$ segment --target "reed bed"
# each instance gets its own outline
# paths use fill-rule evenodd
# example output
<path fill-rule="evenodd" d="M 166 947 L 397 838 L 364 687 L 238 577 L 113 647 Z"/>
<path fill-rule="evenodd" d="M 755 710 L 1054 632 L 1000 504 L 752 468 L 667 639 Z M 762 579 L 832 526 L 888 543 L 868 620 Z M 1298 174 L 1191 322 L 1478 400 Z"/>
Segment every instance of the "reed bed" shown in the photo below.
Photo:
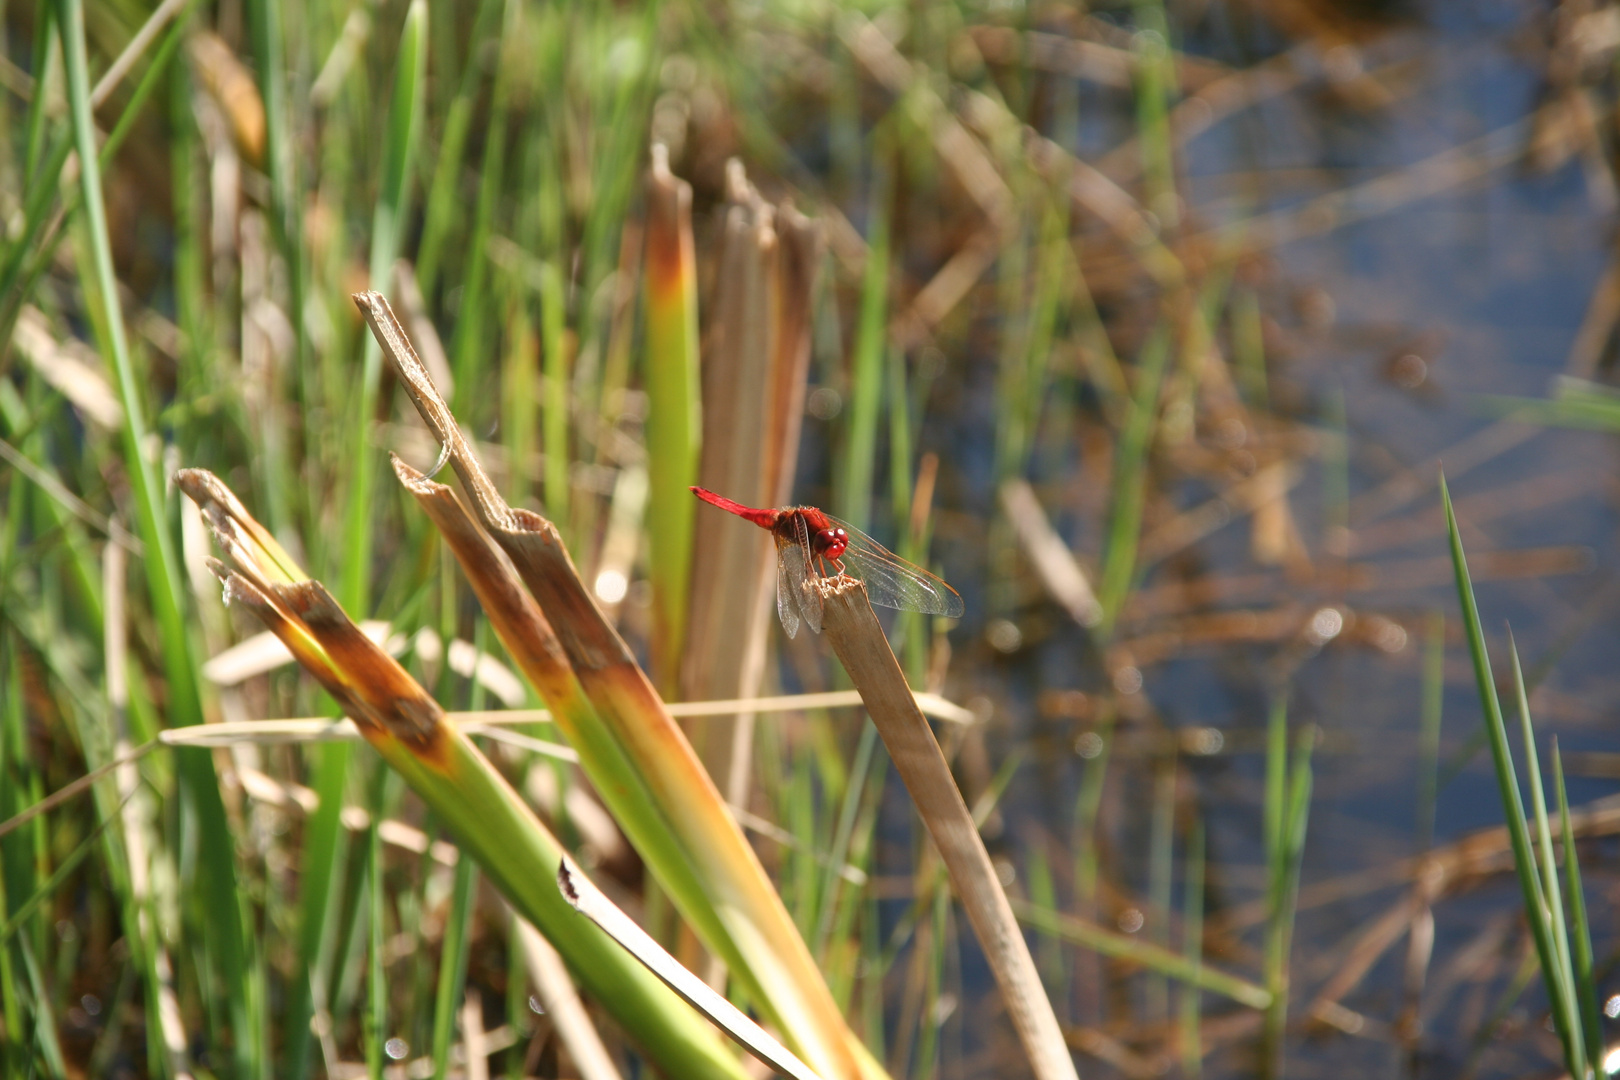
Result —
<path fill-rule="evenodd" d="M 487 1077 L 753 1074 L 827 1077 L 1596 1075 L 1612 1058 L 1615 777 L 1611 454 L 1620 276 L 1613 251 L 1616 9 L 1599 4 L 1512 7 L 1461 27 L 1454 12 L 1349 12 L 1323 4 L 554 6 L 518 0 L 312 4 L 42 0 L 5 9 L 0 93 L 0 1072 L 8 1076 Z M 775 551 L 753 524 L 698 510 L 693 484 L 756 506 L 820 505 L 961 590 L 961 621 L 902 611 L 873 623 L 859 588 L 829 585 L 827 634 L 778 632 Z"/>

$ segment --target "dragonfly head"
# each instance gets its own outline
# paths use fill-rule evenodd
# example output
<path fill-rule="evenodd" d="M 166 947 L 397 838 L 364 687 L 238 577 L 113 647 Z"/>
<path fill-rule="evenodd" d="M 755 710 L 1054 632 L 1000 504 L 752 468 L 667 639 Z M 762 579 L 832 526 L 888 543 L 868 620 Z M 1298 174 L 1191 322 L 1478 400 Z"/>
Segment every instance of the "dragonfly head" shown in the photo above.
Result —
<path fill-rule="evenodd" d="M 831 560 L 838 560 L 848 547 L 849 539 L 845 528 L 830 527 L 818 531 L 814 537 L 814 545 L 819 556 Z"/>

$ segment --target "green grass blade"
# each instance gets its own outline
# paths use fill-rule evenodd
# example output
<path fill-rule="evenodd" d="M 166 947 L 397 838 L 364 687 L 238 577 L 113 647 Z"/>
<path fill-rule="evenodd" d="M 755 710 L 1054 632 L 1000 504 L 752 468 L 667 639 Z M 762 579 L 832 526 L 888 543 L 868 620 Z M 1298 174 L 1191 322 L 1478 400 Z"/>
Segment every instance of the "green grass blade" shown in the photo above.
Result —
<path fill-rule="evenodd" d="M 52 0 L 38 0 L 35 15 L 38 22 L 33 39 L 33 52 L 30 70 L 35 76 L 35 86 L 42 87 L 49 85 L 53 69 L 60 57 L 58 46 L 60 28 L 55 17 L 56 5 Z M 34 93 L 29 102 L 24 157 L 24 176 L 39 176 L 38 168 L 44 148 L 47 123 L 50 118 L 47 113 L 48 95 L 44 93 Z"/>
<path fill-rule="evenodd" d="M 836 512 L 864 531 L 870 527 L 874 464 L 884 378 L 884 360 L 888 350 L 888 303 L 892 180 L 885 168 L 872 181 L 868 246 L 862 284 L 860 313 L 852 350 L 849 422 L 846 431 Z"/>
<path fill-rule="evenodd" d="M 1267 408 L 1270 403 L 1268 371 L 1265 354 L 1263 320 L 1258 294 L 1251 288 L 1234 289 L 1228 315 L 1232 349 L 1238 380 L 1248 404 L 1257 409 Z"/>
<path fill-rule="evenodd" d="M 427 0 L 412 0 L 405 18 L 398 49 L 394 84 L 385 131 L 381 186 L 373 218 L 369 270 L 373 285 L 387 288 L 409 214 L 410 179 L 415 169 L 415 152 L 421 129 L 428 44 L 426 38 Z M 350 466 L 352 470 L 344 536 L 345 549 L 342 604 L 361 618 L 369 614 L 372 559 L 373 487 L 380 451 L 371 444 L 371 428 L 380 384 L 381 351 L 373 339 L 367 336 L 354 406 Z"/>
<path fill-rule="evenodd" d="M 1179 1047 L 1184 1077 L 1193 1078 L 1200 1076 L 1203 1052 L 1201 1038 L 1201 996 L 1196 978 L 1202 969 L 1203 939 L 1205 856 L 1205 835 L 1202 819 L 1195 819 L 1190 829 L 1187 844 L 1182 921 L 1183 952 L 1194 978 L 1181 987 L 1179 1019 Z"/>
<path fill-rule="evenodd" d="M 50 899 L 84 859 L 94 850 L 96 841 L 115 818 L 116 814 L 105 816 L 57 866 L 48 879 L 42 884 L 0 924 L 0 947 L 4 947 L 40 906 Z M 124 803 L 120 802 L 115 809 L 120 809 Z"/>
<path fill-rule="evenodd" d="M 374 802 L 366 838 L 367 860 L 366 879 L 363 888 L 367 902 L 366 924 L 367 932 L 367 1004 L 362 1023 L 362 1043 L 370 1080 L 383 1080 L 383 1063 L 387 1056 L 384 1045 L 388 1035 L 388 981 L 383 956 L 386 938 L 384 922 L 385 906 L 385 887 L 381 840 L 378 831 L 381 820 L 380 806 Z"/>
<path fill-rule="evenodd" d="M 432 1039 L 433 1077 L 442 1080 L 448 1075 L 449 1059 L 467 969 L 473 910 L 477 881 L 476 863 L 471 858 L 462 858 L 456 864 L 450 911 L 444 934 L 436 988 Z"/>
<path fill-rule="evenodd" d="M 1279 693 L 1269 712 L 1267 731 L 1262 833 L 1267 872 L 1267 914 L 1263 952 L 1264 984 L 1272 999 L 1264 1023 L 1264 1074 L 1271 1076 L 1281 1076 L 1289 984 L 1289 956 L 1293 913 L 1289 902 L 1292 868 L 1288 841 L 1291 795 L 1288 772 L 1287 697 Z"/>
<path fill-rule="evenodd" d="M 1262 832 L 1263 850 L 1272 890 L 1282 874 L 1282 839 L 1286 792 L 1287 744 L 1287 697 L 1280 694 L 1273 702 L 1268 714 Z"/>
<path fill-rule="evenodd" d="M 1014 901 L 1013 906 L 1021 923 L 1106 956 L 1126 960 L 1173 979 L 1223 996 L 1250 1008 L 1265 1009 L 1271 1006 L 1274 997 L 1267 989 L 1250 981 L 1189 960 L 1183 955 L 1069 915 L 1040 908 L 1026 901 Z"/>
<path fill-rule="evenodd" d="M 1526 822 L 1526 815 L 1508 742 L 1506 726 L 1492 676 L 1491 665 L 1449 489 L 1442 474 L 1440 486 L 1457 589 L 1482 709 L 1516 870 L 1525 909 L 1549 998 L 1554 1004 L 1553 1013 L 1566 1054 L 1566 1064 L 1572 1065 L 1577 1048 L 1565 1026 L 1569 1014 L 1557 1005 L 1563 992 L 1550 924 Z"/>
<path fill-rule="evenodd" d="M 1535 823 L 1541 891 L 1548 919 L 1559 990 L 1553 1001 L 1555 1011 L 1564 1013 L 1558 1025 L 1562 1033 L 1567 1033 L 1567 1054 L 1571 1059 L 1572 1076 L 1586 1075 L 1585 1043 L 1573 977 L 1570 945 L 1552 841 L 1549 817 L 1523 674 L 1515 642 L 1510 631 L 1509 644 L 1516 702 L 1526 757 L 1525 763 Z"/>
<path fill-rule="evenodd" d="M 868 718 L 862 727 L 853 764 L 850 768 L 833 840 L 822 873 L 816 930 L 809 943 L 815 956 L 824 964 L 835 915 L 838 909 L 838 895 L 843 883 L 842 869 L 847 859 L 859 809 L 867 789 L 867 781 L 878 739 L 876 727 Z"/>
<path fill-rule="evenodd" d="M 284 5 L 276 0 L 248 0 L 247 11 L 253 55 L 265 117 L 265 162 L 271 189 L 273 237 L 286 267 L 287 315 L 294 341 L 293 370 L 298 373 L 306 401 L 314 393 L 316 379 L 311 369 L 304 313 L 306 263 L 303 240 L 302 194 L 299 188 L 294 138 L 286 90 L 287 78 L 282 20 Z M 276 465 L 266 470 L 267 477 L 288 475 L 286 465 Z M 271 520 L 272 529 L 289 529 L 292 522 Z"/>
<path fill-rule="evenodd" d="M 459 194 L 465 148 L 472 126 L 478 84 L 483 72 L 480 54 L 503 6 L 500 0 L 480 0 L 469 43 L 468 55 L 445 118 L 426 199 L 421 241 L 415 267 L 419 286 L 424 297 L 432 298 L 437 283 L 444 246 L 451 233 L 452 224 L 464 214 Z"/>
<path fill-rule="evenodd" d="M 506 172 L 507 134 L 512 85 L 518 76 L 507 62 L 507 48 L 497 50 L 487 131 L 479 169 L 480 185 L 468 239 L 451 355 L 455 383 L 452 396 L 460 415 L 467 416 L 477 398 L 479 365 L 486 352 L 487 311 L 490 300 L 489 247 Z M 510 38 L 520 24 L 521 5 L 514 0 L 505 0 L 502 28 L 502 40 Z"/>
<path fill-rule="evenodd" d="M 1170 756 L 1156 763 L 1153 778 L 1153 800 L 1150 814 L 1148 862 L 1148 914 L 1147 939 L 1167 949 L 1169 944 L 1175 815 L 1176 759 Z M 1144 986 L 1144 1012 L 1151 1021 L 1169 1021 L 1169 985 L 1163 977 L 1153 975 Z"/>
<path fill-rule="evenodd" d="M 1565 887 L 1569 899 L 1570 943 L 1572 947 L 1573 977 L 1588 1063 L 1600 1067 L 1605 1059 L 1597 990 L 1594 974 L 1590 929 L 1558 744 L 1554 737 L 1552 748 L 1554 774 L 1566 878 Z"/>
<path fill-rule="evenodd" d="M 1127 422 L 1117 444 L 1109 525 L 1098 599 L 1104 613 L 1099 628 L 1105 636 L 1110 633 L 1134 582 L 1141 523 L 1146 495 L 1148 454 L 1152 441 L 1160 390 L 1171 349 L 1169 328 L 1162 323 L 1155 328 L 1142 347 L 1138 359 L 1138 379 Z"/>
<path fill-rule="evenodd" d="M 147 429 L 139 382 L 126 337 L 110 243 L 99 168 L 80 168 L 80 190 L 95 276 L 95 300 L 102 306 L 94 322 L 106 336 L 106 353 L 112 361 L 125 418 L 122 430 L 124 460 L 146 556 L 143 562 L 167 675 L 168 721 L 172 726 L 189 726 L 203 721 L 197 674 L 193 663 L 178 563 L 169 529 L 162 482 L 145 453 Z M 211 757 L 201 753 L 181 754 L 181 772 L 199 834 L 198 872 L 202 886 L 196 903 L 211 962 L 218 964 L 235 1031 L 234 1046 L 237 1065 L 245 1076 L 262 1060 L 262 1035 L 256 1023 L 256 1011 L 263 999 L 251 979 L 235 869 L 235 853 Z M 97 163 L 96 136 L 91 106 L 82 0 L 57 0 L 74 140 L 81 163 Z"/>
<path fill-rule="evenodd" d="M 1141 0 L 1132 6 L 1140 30 L 1132 39 L 1135 57 L 1136 113 L 1147 207 L 1156 215 L 1164 228 L 1175 230 L 1179 213 L 1175 187 L 1174 144 L 1169 121 L 1169 110 L 1176 83 L 1175 59 L 1170 48 L 1170 33 L 1164 4 L 1158 0 Z"/>
<path fill-rule="evenodd" d="M 78 209 L 82 196 L 77 192 L 61 192 L 60 175 L 75 144 L 70 137 L 57 140 L 43 167 L 35 174 L 25 196 L 22 234 L 6 248 L 0 271 L 0 341 L 10 341 L 20 309 L 50 265 L 58 243 L 65 234 L 63 227 Z M 170 28 L 100 148 L 98 162 L 103 174 L 135 124 L 148 97 L 161 80 L 184 37 L 182 21 Z M 54 215 L 51 211 L 59 193 L 63 195 L 60 208 Z"/>
<path fill-rule="evenodd" d="M 1102 718 L 1094 731 L 1080 737 L 1084 740 L 1095 737 L 1094 748 L 1084 743 L 1076 746 L 1085 762 L 1076 801 L 1075 818 L 1075 889 L 1082 913 L 1090 915 L 1097 896 L 1099 862 L 1097 828 L 1111 753 L 1115 719 L 1110 708 Z"/>

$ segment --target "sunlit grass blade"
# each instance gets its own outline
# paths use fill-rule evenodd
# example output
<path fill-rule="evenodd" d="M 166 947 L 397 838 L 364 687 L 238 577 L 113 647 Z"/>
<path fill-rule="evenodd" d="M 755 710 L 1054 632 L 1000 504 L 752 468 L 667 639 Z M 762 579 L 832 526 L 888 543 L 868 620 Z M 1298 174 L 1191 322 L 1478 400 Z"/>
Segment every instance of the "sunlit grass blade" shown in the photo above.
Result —
<path fill-rule="evenodd" d="M 363 635 L 320 584 L 282 566 L 260 540 L 265 534 L 218 479 L 198 470 L 185 470 L 176 481 L 203 508 L 206 521 L 236 569 L 219 568 L 228 596 L 265 622 L 356 723 L 368 742 L 448 827 L 510 902 L 546 935 L 581 980 L 660 1066 L 672 1075 L 742 1076 L 738 1065 L 690 1010 L 603 934 L 583 930 L 552 883 L 552 869 L 566 856 L 563 848 L 459 728 L 443 722 L 443 709 L 383 650 Z"/>

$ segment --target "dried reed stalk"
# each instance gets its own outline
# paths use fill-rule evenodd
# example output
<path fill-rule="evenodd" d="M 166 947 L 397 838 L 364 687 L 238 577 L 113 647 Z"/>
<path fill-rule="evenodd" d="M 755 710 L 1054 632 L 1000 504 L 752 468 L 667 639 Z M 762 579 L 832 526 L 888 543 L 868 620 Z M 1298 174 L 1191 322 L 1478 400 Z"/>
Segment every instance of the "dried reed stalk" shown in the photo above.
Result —
<path fill-rule="evenodd" d="M 823 632 L 858 690 L 932 838 L 983 949 L 1038 1080 L 1076 1080 L 1077 1073 L 1059 1025 L 1020 928 L 971 815 L 953 779 L 944 756 L 920 710 L 867 599 L 863 584 L 842 575 L 816 582 L 823 595 Z"/>
<path fill-rule="evenodd" d="M 722 212 L 720 261 L 703 364 L 703 443 L 698 483 L 752 505 L 773 506 L 787 500 L 796 463 L 809 362 L 811 289 L 820 251 L 820 231 L 794 209 L 769 205 L 748 181 L 739 162 L 728 166 L 728 201 Z M 743 520 L 705 517 L 702 543 L 693 545 L 691 602 L 680 685 L 685 700 L 753 697 L 761 689 L 774 580 L 774 552 L 758 543 L 754 529 Z M 746 805 L 754 715 L 745 713 L 688 722 L 687 729 L 712 777 L 732 804 Z"/>

